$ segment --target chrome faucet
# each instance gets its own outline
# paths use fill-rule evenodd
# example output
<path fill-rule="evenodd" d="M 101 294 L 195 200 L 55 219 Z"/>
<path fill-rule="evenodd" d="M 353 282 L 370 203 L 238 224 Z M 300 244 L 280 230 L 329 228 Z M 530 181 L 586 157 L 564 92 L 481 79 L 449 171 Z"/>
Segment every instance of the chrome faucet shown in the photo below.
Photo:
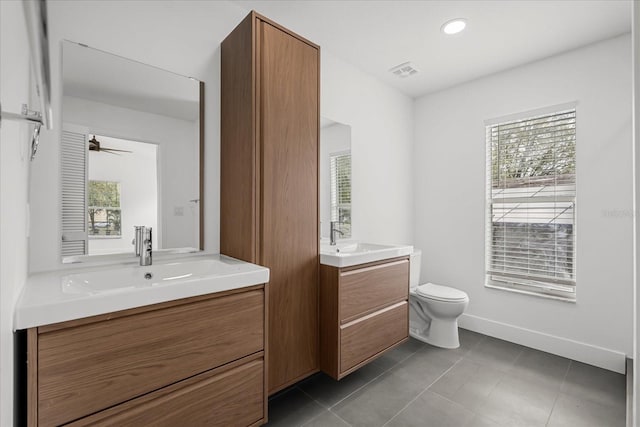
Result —
<path fill-rule="evenodd" d="M 337 227 L 340 223 L 336 221 L 331 221 L 330 224 L 330 245 L 334 246 L 336 243 L 335 233 L 340 233 L 341 236 L 344 236 L 344 232 L 338 229 Z"/>
<path fill-rule="evenodd" d="M 141 227 L 141 239 L 140 264 L 141 266 L 145 266 L 152 265 L 152 227 Z"/>
<path fill-rule="evenodd" d="M 138 257 L 140 256 L 142 249 L 142 245 L 143 239 L 142 234 L 142 230 L 145 226 L 134 226 L 135 232 L 134 238 L 132 241 L 133 246 L 134 244 L 135 250 L 135 256 Z"/>

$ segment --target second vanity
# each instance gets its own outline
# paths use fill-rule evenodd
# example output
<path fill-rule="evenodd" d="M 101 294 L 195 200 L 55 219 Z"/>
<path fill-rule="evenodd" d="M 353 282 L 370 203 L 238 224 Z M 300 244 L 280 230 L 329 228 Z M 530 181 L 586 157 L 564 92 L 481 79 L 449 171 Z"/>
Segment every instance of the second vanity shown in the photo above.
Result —
<path fill-rule="evenodd" d="M 16 329 L 26 330 L 27 366 L 27 422 L 28 426 L 85 425 L 115 426 L 152 424 L 157 425 L 260 425 L 267 421 L 265 351 L 268 269 L 220 255 L 197 254 L 144 267 L 132 264 L 77 268 L 39 274 L 30 277 L 16 310 Z"/>
<path fill-rule="evenodd" d="M 413 251 L 411 246 L 397 246 L 360 243 L 342 243 L 338 245 L 321 245 L 320 288 L 319 296 L 320 332 L 320 367 L 325 373 L 338 380 L 373 360 L 392 348 L 406 341 L 408 337 L 409 254 Z"/>

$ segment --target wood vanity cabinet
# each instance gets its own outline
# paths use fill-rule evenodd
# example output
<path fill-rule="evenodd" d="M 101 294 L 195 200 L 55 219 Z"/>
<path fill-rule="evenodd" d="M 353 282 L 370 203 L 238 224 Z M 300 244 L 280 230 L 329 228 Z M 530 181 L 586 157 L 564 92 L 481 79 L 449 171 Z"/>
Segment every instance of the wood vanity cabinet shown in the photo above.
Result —
<path fill-rule="evenodd" d="M 319 262 L 318 168 L 319 154 L 319 47 L 255 12 L 251 12 L 221 44 L 221 195 L 220 242 L 222 254 L 270 268 L 269 327 L 267 355 L 268 387 L 270 395 L 318 371 L 318 296 Z"/>
<path fill-rule="evenodd" d="M 265 284 L 241 289 L 174 301 L 40 327 L 27 329 L 27 421 L 29 426 L 177 426 L 251 426 L 263 424 L 267 420 L 266 381 L 264 356 L 266 309 L 266 293 Z"/>
<path fill-rule="evenodd" d="M 338 380 L 373 360 L 387 350 L 396 346 L 408 339 L 408 302 L 409 280 L 409 257 L 402 257 L 388 260 L 341 268 L 321 264 L 320 297 L 320 364 L 321 370 Z"/>

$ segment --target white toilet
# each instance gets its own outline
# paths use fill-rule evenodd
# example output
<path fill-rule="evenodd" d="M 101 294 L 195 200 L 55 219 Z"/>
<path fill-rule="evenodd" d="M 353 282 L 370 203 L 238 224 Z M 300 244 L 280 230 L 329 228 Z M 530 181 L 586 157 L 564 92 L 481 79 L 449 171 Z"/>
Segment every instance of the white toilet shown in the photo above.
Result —
<path fill-rule="evenodd" d="M 459 347 L 458 325 L 457 320 L 467 307 L 469 300 L 468 295 L 463 291 L 453 288 L 429 283 L 420 285 L 421 251 L 417 250 L 410 255 L 410 318 L 409 331 L 411 336 L 419 340 L 438 347 L 453 349 Z"/>

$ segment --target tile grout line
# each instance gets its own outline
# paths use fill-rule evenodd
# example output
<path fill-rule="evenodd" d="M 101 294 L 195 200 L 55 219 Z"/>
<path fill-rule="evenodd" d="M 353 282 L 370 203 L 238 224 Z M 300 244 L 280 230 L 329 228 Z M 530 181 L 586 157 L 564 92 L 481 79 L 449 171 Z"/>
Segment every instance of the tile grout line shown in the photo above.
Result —
<path fill-rule="evenodd" d="M 460 406 L 464 409 L 468 411 L 477 417 L 485 417 L 474 410 L 466 407 L 458 402 L 452 400 L 446 396 L 441 394 L 436 391 L 431 391 L 431 392 L 453 404 Z M 466 358 L 466 356 L 470 353 L 472 349 L 479 346 L 481 342 L 485 340 L 488 337 L 485 335 L 473 348 L 464 353 L 456 364 Z M 525 351 L 523 347 L 514 360 L 514 366 L 516 365 L 517 361 L 521 358 Z M 487 397 L 491 395 L 495 389 L 502 380 L 503 379 L 499 379 L 497 383 L 493 386 L 487 395 Z M 472 360 L 474 359 L 468 359 L 471 363 L 475 363 L 481 366 L 485 366 L 483 362 L 477 361 Z M 507 371 L 500 371 L 501 375 L 509 374 Z M 431 387 L 432 383 L 427 389 L 427 390 Z"/>
<path fill-rule="evenodd" d="M 418 352 L 418 349 L 404 358 L 371 379 L 332 405 L 327 408 L 332 411 L 333 408 L 354 394 L 361 390 L 368 385 L 390 371 L 395 367 L 414 355 Z M 373 363 L 376 361 L 372 362 Z"/>
<path fill-rule="evenodd" d="M 517 364 L 519 360 L 522 356 L 524 354 L 525 348 L 522 348 L 519 353 L 516 357 L 513 362 L 513 366 L 514 368 Z"/>
<path fill-rule="evenodd" d="M 352 427 L 352 424 L 347 421 L 341 417 L 331 409 L 327 410 L 331 413 L 346 424 L 347 426 Z"/>
<path fill-rule="evenodd" d="M 498 380 L 493 386 L 489 392 L 486 397 L 489 398 L 499 385 L 503 384 L 504 379 L 505 381 L 505 376 L 509 375 L 511 373 L 510 370 L 514 369 L 516 366 L 517 362 L 524 352 L 524 348 L 522 348 L 519 353 L 514 360 L 512 366 L 508 369 L 503 371 L 499 370 L 501 372 L 500 376 Z"/>
<path fill-rule="evenodd" d="M 462 359 L 462 357 L 433 381 L 422 391 L 410 401 L 402 408 L 381 427 L 387 426 L 390 422 L 394 419 L 404 410 L 414 402 L 421 396 L 428 391 L 430 387 L 438 381 L 445 375 L 455 367 Z"/>
<path fill-rule="evenodd" d="M 344 422 L 347 426 L 352 427 L 352 425 L 337 414 L 331 410 L 331 407 L 326 406 L 322 403 L 313 397 L 300 387 L 296 385 L 296 388 L 300 390 L 302 393 L 308 397 L 314 402 L 321 406 L 325 411 L 329 412 Z M 325 413 L 323 411 L 305 422 L 300 427 L 307 425 Z"/>
<path fill-rule="evenodd" d="M 343 401 L 359 391 L 380 377 L 385 374 L 398 365 L 417 353 L 421 349 L 417 349 L 419 350 L 414 351 L 409 354 L 404 358 L 400 360 L 356 389 L 332 405 L 326 406 L 316 399 L 314 398 L 304 390 L 297 385 L 295 387 L 308 397 L 313 401 L 317 403 L 323 408 L 331 413 L 351 427 L 352 425 L 341 417 L 332 409 Z M 303 426 L 308 424 L 321 415 L 322 413 L 313 417 L 302 425 Z"/>
<path fill-rule="evenodd" d="M 425 348 L 429 344 L 423 344 L 422 346 L 409 354 L 395 363 L 387 369 L 383 371 L 332 405 L 326 406 L 317 400 L 297 385 L 295 386 L 312 400 L 327 410 L 349 426 L 352 427 L 350 423 L 339 416 L 339 414 L 333 410 L 336 406 L 373 382 Z M 382 426 L 385 426 L 410 404 L 414 401 L 445 375 L 467 356 L 470 351 L 479 346 L 482 342 L 486 340 L 487 336 L 483 334 L 479 334 L 483 336 L 473 346 L 463 353 L 457 361 L 430 384 L 411 401 Z M 313 417 L 301 426 L 307 425 L 320 416 L 322 413 Z M 432 392 L 434 393 L 440 395 L 438 392 Z M 445 396 L 441 396 L 448 400 Z"/>
<path fill-rule="evenodd" d="M 572 365 L 573 361 L 570 359 L 568 359 L 569 361 L 568 365 L 559 388 L 558 392 L 554 401 L 550 412 L 546 422 L 544 426 L 548 426 L 551 420 L 551 418 L 557 402 L 562 392 L 563 385 L 565 384 L 568 373 Z"/>
<path fill-rule="evenodd" d="M 337 414 L 333 409 L 336 406 L 351 396 L 364 388 L 408 359 L 413 356 L 421 350 L 425 348 L 429 344 L 423 344 L 422 346 L 409 354 L 359 387 L 332 405 L 330 406 L 326 406 L 322 403 L 313 397 L 298 385 L 294 386 L 313 401 L 319 404 L 320 406 L 334 415 L 349 426 L 352 427 L 352 425 Z M 486 335 L 481 334 L 482 338 L 471 348 L 464 353 L 452 366 L 425 388 L 416 398 L 416 399 L 431 387 L 436 382 L 463 359 L 468 352 L 479 345 L 483 341 L 486 339 Z M 305 422 L 302 426 L 308 425 L 311 422 L 322 415 L 322 412 Z M 404 409 L 403 407 L 398 413 Z M 399 414 L 395 414 L 393 418 Z M 391 421 L 390 419 L 387 423 Z"/>
<path fill-rule="evenodd" d="M 315 402 L 325 409 L 329 411 L 330 407 L 325 405 L 319 401 L 317 400 L 303 389 L 296 385 L 295 387 L 299 390 L 305 395 L 310 398 L 313 402 Z"/>

